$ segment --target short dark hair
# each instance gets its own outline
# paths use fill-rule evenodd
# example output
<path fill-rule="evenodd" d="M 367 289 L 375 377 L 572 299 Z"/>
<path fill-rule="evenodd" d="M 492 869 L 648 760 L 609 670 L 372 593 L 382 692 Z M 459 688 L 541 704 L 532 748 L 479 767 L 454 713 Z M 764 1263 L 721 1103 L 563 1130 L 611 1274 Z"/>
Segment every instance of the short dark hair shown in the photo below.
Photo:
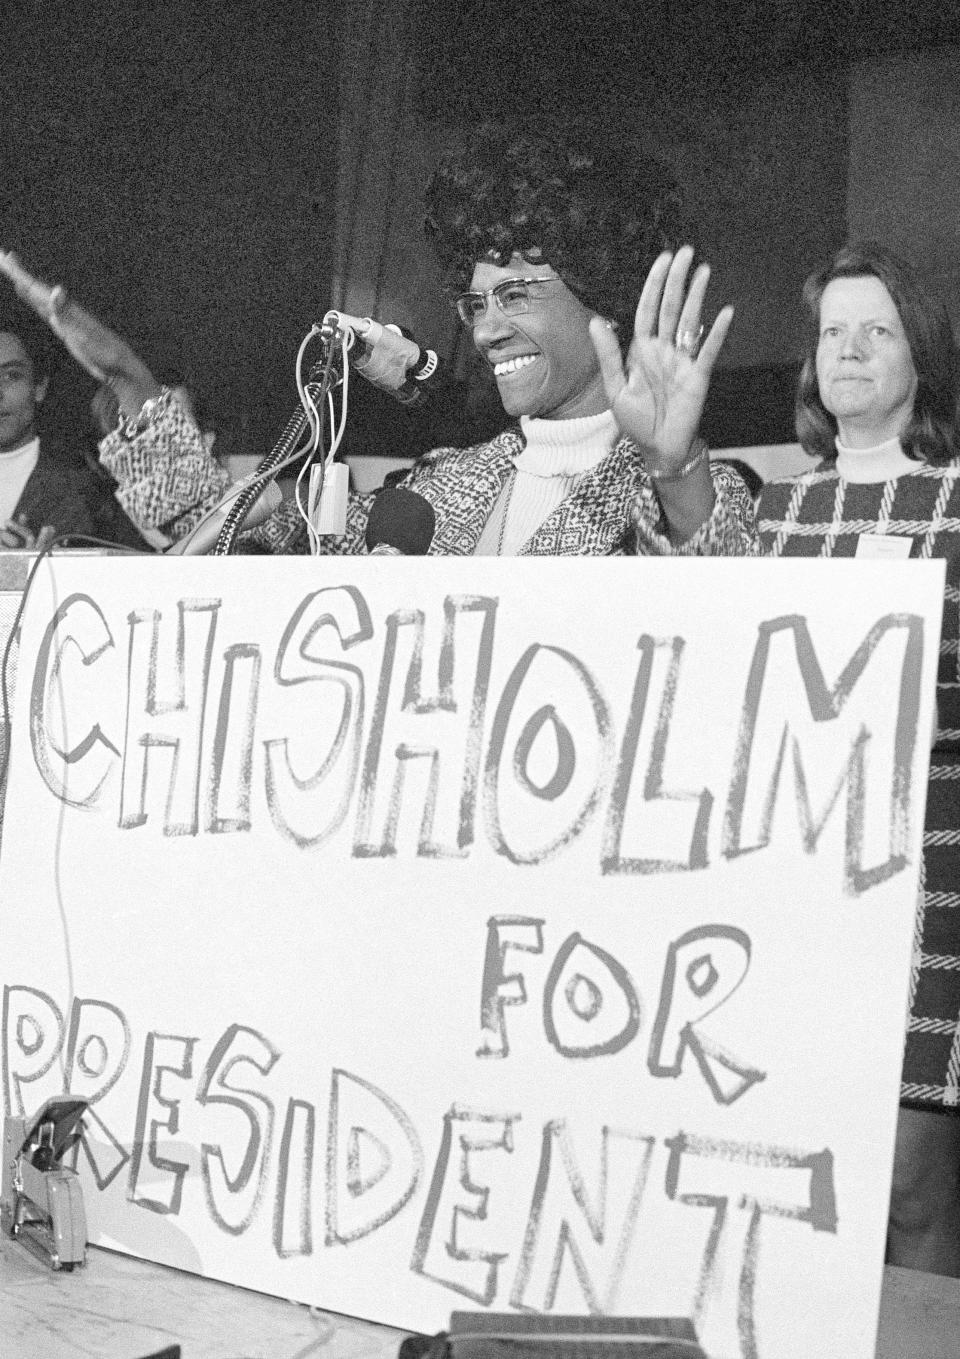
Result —
<path fill-rule="evenodd" d="M 820 327 L 820 303 L 827 284 L 838 278 L 875 277 L 885 286 L 896 308 L 908 342 L 918 382 L 912 416 L 902 436 L 903 447 L 910 456 L 934 464 L 944 464 L 956 455 L 957 408 L 960 397 L 960 354 L 946 307 L 927 290 L 915 269 L 901 257 L 877 243 L 871 241 L 844 245 L 826 266 L 809 275 L 802 292 L 804 318 L 802 361 L 796 400 L 796 430 L 800 443 L 808 453 L 821 458 L 835 457 L 837 425 L 820 398 L 816 372 L 816 357 Z"/>
<path fill-rule="evenodd" d="M 54 348 L 49 327 L 29 308 L 13 296 L 0 297 L 0 333 L 11 334 L 18 338 L 32 364 L 34 381 L 38 382 L 51 375 L 54 363 Z"/>
<path fill-rule="evenodd" d="M 634 311 L 648 269 L 662 249 L 675 249 L 682 241 L 684 228 L 680 193 L 672 173 L 664 164 L 620 140 L 614 145 L 590 133 L 518 132 L 507 125 L 484 123 L 468 134 L 465 143 L 442 159 L 428 184 L 425 229 L 436 250 L 447 287 L 453 294 L 468 289 L 474 265 L 483 258 L 504 266 L 515 253 L 532 263 L 548 262 L 585 306 L 618 323 L 622 334 L 632 335 Z"/>

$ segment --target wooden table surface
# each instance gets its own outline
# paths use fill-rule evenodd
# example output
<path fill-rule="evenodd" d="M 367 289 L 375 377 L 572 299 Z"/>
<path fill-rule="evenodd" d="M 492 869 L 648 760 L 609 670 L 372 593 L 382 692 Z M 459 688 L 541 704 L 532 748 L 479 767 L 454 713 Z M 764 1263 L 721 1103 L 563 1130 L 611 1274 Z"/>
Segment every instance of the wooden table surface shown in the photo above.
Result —
<path fill-rule="evenodd" d="M 394 1359 L 404 1332 L 347 1317 L 314 1311 L 304 1306 L 92 1247 L 85 1267 L 70 1273 L 55 1273 L 6 1236 L 0 1237 L 0 1358 L 5 1359 L 138 1359 L 178 1342 L 184 1359 Z M 960 1359 L 960 1281 L 894 1268 L 885 1269 L 877 1359 Z M 844 1359 L 834 1355 L 817 1355 L 810 1359 Z"/>

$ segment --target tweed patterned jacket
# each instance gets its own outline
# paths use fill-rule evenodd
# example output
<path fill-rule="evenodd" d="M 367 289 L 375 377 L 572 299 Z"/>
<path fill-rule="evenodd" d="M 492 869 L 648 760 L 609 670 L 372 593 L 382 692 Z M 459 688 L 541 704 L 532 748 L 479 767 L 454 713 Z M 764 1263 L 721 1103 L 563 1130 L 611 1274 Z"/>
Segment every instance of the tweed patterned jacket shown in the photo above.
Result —
<path fill-rule="evenodd" d="M 607 457 L 585 474 L 573 491 L 522 546 L 522 555 L 606 555 L 627 554 L 742 555 L 757 551 L 751 502 L 741 478 L 725 466 L 713 468 L 716 499 L 713 514 L 680 549 L 670 544 L 652 482 L 643 469 L 641 453 L 629 440 L 621 439 Z M 127 513 L 143 528 L 160 531 L 172 541 L 184 536 L 222 496 L 229 476 L 211 459 L 196 430 L 175 402 L 155 422 L 130 442 L 113 432 L 101 443 L 101 459 L 119 483 L 117 496 Z M 489 441 L 467 449 L 439 448 L 423 456 L 397 483 L 422 495 L 435 509 L 437 528 L 429 550 L 430 555 L 471 555 L 524 444 L 519 427 L 510 427 Z M 295 504 L 287 501 L 263 524 L 245 535 L 273 553 L 306 552 L 308 536 Z M 321 538 L 324 553 L 351 555 L 365 553 L 364 534 L 372 496 L 351 494 L 345 536 Z"/>

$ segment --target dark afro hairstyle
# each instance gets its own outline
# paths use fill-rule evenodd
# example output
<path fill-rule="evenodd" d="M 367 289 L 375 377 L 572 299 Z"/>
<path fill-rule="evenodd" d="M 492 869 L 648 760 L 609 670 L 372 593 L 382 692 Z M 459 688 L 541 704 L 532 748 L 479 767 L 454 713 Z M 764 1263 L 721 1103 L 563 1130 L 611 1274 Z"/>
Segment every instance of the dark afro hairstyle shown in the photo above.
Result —
<path fill-rule="evenodd" d="M 649 267 L 661 251 L 678 247 L 684 237 L 680 193 L 668 167 L 620 140 L 615 147 L 577 134 L 519 133 L 505 125 L 485 123 L 470 132 L 464 145 L 443 157 L 427 186 L 425 228 L 437 254 L 450 293 L 468 290 L 474 266 L 483 259 L 504 267 L 516 253 L 531 263 L 549 263 L 584 305 L 618 324 L 622 338 L 632 335 L 635 308 Z"/>

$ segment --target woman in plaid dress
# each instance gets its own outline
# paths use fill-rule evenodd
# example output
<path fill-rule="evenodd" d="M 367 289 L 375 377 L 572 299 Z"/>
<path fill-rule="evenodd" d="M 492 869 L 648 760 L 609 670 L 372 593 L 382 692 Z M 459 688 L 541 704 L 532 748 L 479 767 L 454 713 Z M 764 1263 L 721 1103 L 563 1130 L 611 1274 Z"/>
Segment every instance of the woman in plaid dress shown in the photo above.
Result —
<path fill-rule="evenodd" d="M 881 246 L 844 246 L 826 268 L 809 277 L 804 289 L 806 330 L 797 404 L 797 430 L 802 446 L 818 461 L 807 473 L 764 484 L 757 507 L 759 539 L 746 550 L 769 556 L 945 557 L 947 566 L 938 687 L 938 727 L 932 753 L 924 839 L 924 886 L 918 911 L 887 1246 L 889 1263 L 960 1277 L 960 799 L 960 670 L 958 666 L 958 606 L 960 599 L 960 444 L 957 427 L 960 392 L 960 355 L 945 308 L 927 293 L 911 267 Z M 637 379 L 622 367 L 616 347 L 607 344 L 602 357 L 608 393 Z M 662 537 L 654 544 L 640 514 L 636 522 L 637 541 L 670 554 L 677 549 Z M 667 345 L 646 359 L 648 373 L 671 370 Z M 671 398 L 664 385 L 662 407 L 668 412 Z"/>
<path fill-rule="evenodd" d="M 938 728 L 932 755 L 924 838 L 925 878 L 918 918 L 888 1242 L 889 1262 L 960 1276 L 960 769 L 960 673 L 958 669 L 958 604 L 960 600 L 960 463 L 957 437 L 958 351 L 945 308 L 927 294 L 911 268 L 885 249 L 868 245 L 843 247 L 826 268 L 810 277 L 804 289 L 806 332 L 797 404 L 797 431 L 803 447 L 819 461 L 801 476 L 765 484 L 760 495 L 758 518 L 764 553 L 773 556 L 883 556 L 947 558 L 947 569 L 938 689 Z"/>

